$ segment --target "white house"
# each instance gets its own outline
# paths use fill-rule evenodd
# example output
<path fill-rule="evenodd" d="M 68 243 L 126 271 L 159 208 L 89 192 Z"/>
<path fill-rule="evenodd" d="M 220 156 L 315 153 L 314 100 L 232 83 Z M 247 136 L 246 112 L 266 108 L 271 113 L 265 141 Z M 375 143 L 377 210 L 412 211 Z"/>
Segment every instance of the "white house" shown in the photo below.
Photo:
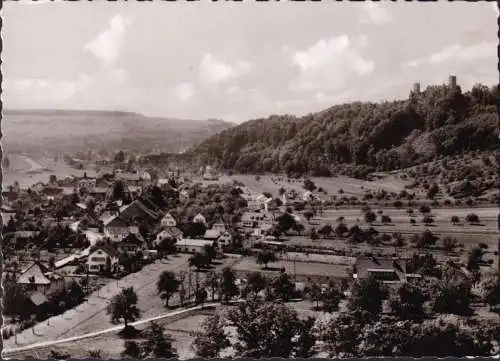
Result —
<path fill-rule="evenodd" d="M 118 258 L 119 254 L 117 250 L 113 247 L 109 245 L 98 245 L 91 250 L 88 257 L 86 266 L 88 271 L 92 273 L 98 273 L 104 271 L 108 265 L 111 267 L 111 271 L 117 270 L 118 264 Z"/>
<path fill-rule="evenodd" d="M 212 230 L 216 230 L 220 232 L 220 233 L 224 233 L 226 230 L 225 224 L 221 222 L 217 222 L 216 224 L 215 222 L 211 228 Z"/>
<path fill-rule="evenodd" d="M 198 214 L 194 217 L 193 218 L 193 223 L 202 223 L 206 225 L 207 224 L 206 221 L 205 217 L 200 213 Z"/>
<path fill-rule="evenodd" d="M 181 202 L 185 202 L 189 200 L 190 198 L 189 194 L 187 190 L 181 190 L 179 193 L 179 198 Z"/>
<path fill-rule="evenodd" d="M 161 220 L 161 226 L 164 227 L 176 227 L 177 223 L 173 216 L 169 213 L 166 213 Z"/>
<path fill-rule="evenodd" d="M 222 233 L 218 239 L 218 243 L 222 245 L 227 245 L 231 243 L 233 239 L 232 235 L 228 232 L 226 231 Z"/>
<path fill-rule="evenodd" d="M 205 246 L 206 245 L 212 246 L 216 243 L 212 240 L 196 239 L 188 239 L 184 238 L 177 242 L 177 248 L 178 252 L 187 253 L 195 253 L 200 251 L 201 252 Z"/>
<path fill-rule="evenodd" d="M 49 268 L 39 262 L 33 262 L 30 266 L 25 269 L 19 276 L 16 281 L 19 286 L 26 292 L 40 292 L 44 294 L 50 293 L 54 291 L 62 289 L 64 286 L 64 278 L 55 272 L 51 272 Z"/>
<path fill-rule="evenodd" d="M 123 220 L 116 215 L 114 215 L 103 221 L 104 225 L 104 232 L 106 236 L 110 238 L 114 242 L 118 242 L 122 240 L 129 232 L 129 227 L 128 223 Z"/>

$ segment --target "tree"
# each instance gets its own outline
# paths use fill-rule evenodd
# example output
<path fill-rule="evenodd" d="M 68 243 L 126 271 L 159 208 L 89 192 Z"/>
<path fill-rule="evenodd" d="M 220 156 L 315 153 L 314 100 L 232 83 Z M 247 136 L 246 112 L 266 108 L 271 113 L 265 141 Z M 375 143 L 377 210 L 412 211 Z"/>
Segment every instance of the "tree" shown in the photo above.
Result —
<path fill-rule="evenodd" d="M 480 288 L 481 290 L 481 296 L 484 301 L 489 305 L 490 310 L 496 305 L 500 303 L 500 284 L 498 276 L 489 276 L 481 282 Z"/>
<path fill-rule="evenodd" d="M 133 287 L 129 287 L 124 289 L 118 294 L 113 297 L 107 308 L 107 313 L 110 314 L 112 323 L 116 323 L 123 319 L 126 329 L 128 325 L 128 322 L 132 322 L 136 320 L 140 315 L 140 311 L 137 307 L 138 299 Z"/>
<path fill-rule="evenodd" d="M 413 235 L 412 239 L 411 240 L 414 245 L 418 248 L 424 248 L 429 247 L 433 245 L 437 242 L 438 239 L 431 231 L 427 230 L 422 233 Z"/>
<path fill-rule="evenodd" d="M 200 329 L 194 332 L 194 336 L 193 347 L 197 356 L 208 358 L 216 358 L 220 356 L 220 352 L 231 345 L 229 341 L 228 336 L 224 330 L 224 326 L 225 320 L 217 314 L 216 314 L 206 319 L 202 324 Z"/>
<path fill-rule="evenodd" d="M 381 218 L 381 222 L 385 224 L 391 223 L 392 221 L 390 217 L 390 216 L 384 214 L 379 218 Z"/>
<path fill-rule="evenodd" d="M 470 315 L 471 289 L 471 282 L 460 272 L 450 267 L 442 279 L 436 286 L 432 293 L 431 305 L 434 312 L 441 313 L 447 313 L 461 315 Z"/>
<path fill-rule="evenodd" d="M 217 254 L 217 251 L 214 245 L 209 245 L 207 244 L 203 246 L 203 253 L 207 256 L 208 260 L 208 264 L 209 263 L 215 259 Z"/>
<path fill-rule="evenodd" d="M 484 252 L 480 247 L 475 247 L 470 250 L 468 257 L 466 268 L 470 271 L 477 271 L 480 269 L 480 265 L 483 261 L 482 259 Z"/>
<path fill-rule="evenodd" d="M 227 267 L 223 269 L 221 276 L 220 288 L 221 296 L 223 297 L 224 303 L 228 303 L 230 299 L 238 294 L 239 290 L 235 283 L 236 279 L 234 272 L 231 268 Z"/>
<path fill-rule="evenodd" d="M 427 197 L 428 199 L 432 199 L 436 196 L 439 191 L 439 186 L 435 183 L 433 183 L 429 188 L 427 192 Z"/>
<path fill-rule="evenodd" d="M 343 223 L 339 223 L 335 228 L 335 234 L 339 237 L 343 237 L 348 231 L 349 233 L 349 228 Z"/>
<path fill-rule="evenodd" d="M 318 229 L 318 234 L 322 235 L 323 236 L 327 236 L 331 234 L 333 230 L 331 225 L 329 224 L 327 224 Z"/>
<path fill-rule="evenodd" d="M 125 160 L 125 156 L 124 152 L 120 150 L 120 151 L 115 154 L 114 161 L 117 163 L 123 163 Z"/>
<path fill-rule="evenodd" d="M 265 278 L 258 272 L 253 272 L 248 276 L 247 280 L 247 284 L 245 289 L 245 293 L 249 293 L 255 296 L 261 291 L 265 289 L 267 282 Z"/>
<path fill-rule="evenodd" d="M 295 310 L 281 303 L 261 302 L 254 300 L 248 300 L 228 312 L 227 318 L 230 326 L 235 327 L 238 341 L 234 346 L 242 357 L 264 358 L 275 357 L 303 357 L 310 354 L 315 341 L 314 333 L 312 332 L 313 319 L 301 321 Z"/>
<path fill-rule="evenodd" d="M 172 345 L 172 341 L 170 337 L 165 337 L 164 332 L 164 328 L 155 322 L 151 322 L 150 326 L 146 332 L 146 340 L 141 346 L 142 352 L 145 357 L 168 358 L 173 358 L 178 357 L 177 352 Z"/>
<path fill-rule="evenodd" d="M 368 277 L 368 278 L 355 282 L 351 290 L 351 294 L 348 305 L 349 309 L 354 310 L 361 310 L 366 311 L 372 314 L 377 314 L 381 313 L 383 299 L 387 296 L 387 292 L 376 279 L 372 277 Z"/>
<path fill-rule="evenodd" d="M 422 291 L 420 287 L 407 283 L 403 283 L 397 291 L 397 297 L 393 298 L 390 303 L 393 312 L 402 320 L 410 320 L 419 321 L 423 319 L 425 315 L 424 308 L 424 303 L 427 299 Z"/>
<path fill-rule="evenodd" d="M 163 237 L 157 245 L 157 249 L 161 258 L 163 258 L 168 254 L 172 254 L 176 252 L 177 250 L 176 244 L 176 240 L 174 238 L 170 237 Z"/>
<path fill-rule="evenodd" d="M 188 261 L 190 266 L 194 266 L 198 270 L 209 265 L 210 261 L 208 257 L 205 253 L 200 252 L 196 252 L 195 254 L 190 257 Z"/>
<path fill-rule="evenodd" d="M 450 236 L 446 236 L 442 238 L 442 242 L 444 250 L 448 252 L 453 250 L 455 247 L 457 243 L 457 240 L 454 238 Z"/>
<path fill-rule="evenodd" d="M 368 211 L 364 213 L 365 222 L 370 224 L 374 222 L 375 222 L 376 218 L 376 214 L 372 211 Z"/>
<path fill-rule="evenodd" d="M 451 219 L 451 223 L 455 225 L 459 223 L 460 223 L 459 217 L 457 216 L 452 216 Z"/>
<path fill-rule="evenodd" d="M 212 271 L 211 271 L 207 273 L 205 280 L 205 286 L 209 288 L 211 296 L 212 302 L 215 301 L 215 295 L 219 286 L 219 279 L 216 273 Z"/>
<path fill-rule="evenodd" d="M 295 289 L 295 285 L 290 279 L 290 278 L 286 272 L 281 272 L 271 283 L 273 293 L 277 298 L 282 300 L 286 302 L 292 298 Z"/>
<path fill-rule="evenodd" d="M 475 224 L 479 224 L 480 220 L 477 214 L 474 213 L 470 213 L 469 215 L 468 213 L 465 219 L 468 223 L 472 225 Z"/>
<path fill-rule="evenodd" d="M 168 309 L 169 305 L 169 301 L 171 297 L 174 293 L 178 291 L 180 285 L 180 281 L 176 279 L 175 274 L 170 271 L 165 271 L 161 273 L 157 282 L 157 291 L 161 294 L 161 298 L 165 300 L 165 305 Z"/>
<path fill-rule="evenodd" d="M 314 212 L 311 210 L 307 210 L 304 212 L 304 216 L 307 220 L 310 225 L 311 218 L 312 219 L 314 216 Z"/>
<path fill-rule="evenodd" d="M 312 283 L 307 291 L 307 295 L 310 300 L 311 301 L 315 303 L 315 309 L 319 309 L 319 304 L 322 300 L 323 296 L 322 290 L 320 285 L 316 283 Z"/>
<path fill-rule="evenodd" d="M 431 210 L 429 206 L 424 204 L 419 207 L 419 212 L 424 215 L 427 215 L 431 213 Z"/>
<path fill-rule="evenodd" d="M 323 311 L 328 312 L 333 312 L 337 310 L 343 295 L 339 288 L 332 279 L 330 280 L 322 293 L 322 299 L 321 299 Z"/>
<path fill-rule="evenodd" d="M 313 192 L 317 188 L 315 184 L 312 180 L 308 179 L 305 179 L 304 181 L 303 188 L 308 191 Z"/>
<path fill-rule="evenodd" d="M 265 250 L 259 253 L 256 260 L 257 264 L 264 265 L 264 269 L 268 269 L 268 263 L 276 262 L 277 258 L 275 253 L 269 250 Z"/>
<path fill-rule="evenodd" d="M 422 220 L 424 224 L 429 225 L 433 223 L 434 223 L 434 221 L 433 217 L 426 215 L 425 215 Z"/>

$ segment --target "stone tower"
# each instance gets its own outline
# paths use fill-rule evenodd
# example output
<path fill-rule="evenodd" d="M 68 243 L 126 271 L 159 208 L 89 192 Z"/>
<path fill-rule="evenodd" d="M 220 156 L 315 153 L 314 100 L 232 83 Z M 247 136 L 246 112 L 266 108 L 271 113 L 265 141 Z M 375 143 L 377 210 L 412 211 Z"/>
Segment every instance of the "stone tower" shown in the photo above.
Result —
<path fill-rule="evenodd" d="M 455 87 L 457 84 L 457 79 L 455 75 L 450 75 L 449 78 L 449 86 L 451 87 Z"/>
<path fill-rule="evenodd" d="M 415 83 L 414 83 L 413 87 L 413 91 L 415 94 L 419 94 L 420 92 L 420 84 L 421 83 L 417 82 Z"/>

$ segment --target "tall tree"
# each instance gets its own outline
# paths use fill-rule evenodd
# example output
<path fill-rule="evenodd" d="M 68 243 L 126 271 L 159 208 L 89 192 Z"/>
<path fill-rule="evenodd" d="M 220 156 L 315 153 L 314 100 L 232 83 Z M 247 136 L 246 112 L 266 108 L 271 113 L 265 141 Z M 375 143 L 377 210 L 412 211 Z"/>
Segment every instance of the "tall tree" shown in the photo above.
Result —
<path fill-rule="evenodd" d="M 122 319 L 124 320 L 125 328 L 127 328 L 128 322 L 132 322 L 136 320 L 140 315 L 140 311 L 137 306 L 138 298 L 132 286 L 124 289 L 118 294 L 113 297 L 107 308 L 107 312 L 111 317 L 111 321 L 114 323 L 118 322 Z"/>
<path fill-rule="evenodd" d="M 237 286 L 235 282 L 236 280 L 236 276 L 234 272 L 231 268 L 227 267 L 223 269 L 221 276 L 220 288 L 221 296 L 223 297 L 224 303 L 228 303 L 231 298 L 237 295 L 239 291 Z"/>
<path fill-rule="evenodd" d="M 208 358 L 215 358 L 220 356 L 220 352 L 227 348 L 231 345 L 229 341 L 228 336 L 224 329 L 225 320 L 220 315 L 216 314 L 206 319 L 198 330 L 194 332 L 193 348 L 194 348 L 197 356 Z"/>
<path fill-rule="evenodd" d="M 176 277 L 174 273 L 170 271 L 165 271 L 161 273 L 157 282 L 157 290 L 165 301 L 165 305 L 168 309 L 169 305 L 169 301 L 172 296 L 179 290 L 180 281 L 176 279 Z"/>

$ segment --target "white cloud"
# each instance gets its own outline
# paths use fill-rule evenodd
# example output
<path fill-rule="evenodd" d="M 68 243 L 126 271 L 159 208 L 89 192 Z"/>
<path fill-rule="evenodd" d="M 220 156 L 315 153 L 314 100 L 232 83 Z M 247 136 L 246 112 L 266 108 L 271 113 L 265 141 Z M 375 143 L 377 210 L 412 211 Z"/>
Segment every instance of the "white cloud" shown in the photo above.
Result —
<path fill-rule="evenodd" d="M 228 81 L 249 72 L 252 68 L 252 64 L 245 61 L 240 61 L 233 65 L 230 64 L 221 60 L 216 59 L 212 54 L 208 53 L 203 56 L 200 65 L 199 79 L 203 82 L 216 84 Z"/>
<path fill-rule="evenodd" d="M 414 68 L 426 64 L 434 65 L 457 62 L 468 62 L 479 59 L 490 58 L 496 58 L 496 44 L 487 42 L 482 42 L 468 46 L 458 45 L 449 46 L 427 57 L 415 59 L 406 63 L 401 67 L 406 68 Z"/>
<path fill-rule="evenodd" d="M 327 89 L 337 89 L 341 87 L 353 76 L 363 76 L 371 73 L 374 69 L 374 63 L 363 58 L 351 44 L 348 35 L 342 35 L 327 40 L 323 39 L 319 41 L 306 50 L 295 53 L 293 59 L 295 64 L 300 70 L 300 75 L 292 84 L 292 88 L 296 90 Z"/>
<path fill-rule="evenodd" d="M 93 82 L 92 78 L 85 74 L 79 74 L 75 80 L 69 81 L 65 80 L 61 81 L 40 78 L 36 79 L 32 79 L 28 78 L 9 80 L 5 82 L 6 91 L 7 96 L 14 98 L 20 96 L 22 96 L 24 100 L 30 101 L 37 105 L 52 104 L 58 104 L 67 100 L 74 96 L 78 92 L 82 91 L 89 88 Z"/>
<path fill-rule="evenodd" d="M 183 102 L 188 102 L 194 97 L 195 93 L 195 91 L 193 85 L 189 83 L 181 83 L 176 86 L 175 91 L 177 98 Z"/>
<path fill-rule="evenodd" d="M 92 41 L 85 45 L 84 50 L 91 52 L 95 56 L 105 65 L 109 66 L 116 62 L 119 57 L 122 46 L 125 39 L 125 33 L 126 29 L 130 24 L 130 20 L 119 15 L 117 15 L 110 19 L 109 27 L 101 33 Z"/>
<path fill-rule="evenodd" d="M 380 26 L 385 25 L 389 23 L 393 20 L 391 13 L 384 6 L 374 2 L 367 2 L 362 5 L 362 9 L 364 10 L 364 14 L 365 16 L 361 18 L 361 22 L 370 22 L 376 25 Z"/>

